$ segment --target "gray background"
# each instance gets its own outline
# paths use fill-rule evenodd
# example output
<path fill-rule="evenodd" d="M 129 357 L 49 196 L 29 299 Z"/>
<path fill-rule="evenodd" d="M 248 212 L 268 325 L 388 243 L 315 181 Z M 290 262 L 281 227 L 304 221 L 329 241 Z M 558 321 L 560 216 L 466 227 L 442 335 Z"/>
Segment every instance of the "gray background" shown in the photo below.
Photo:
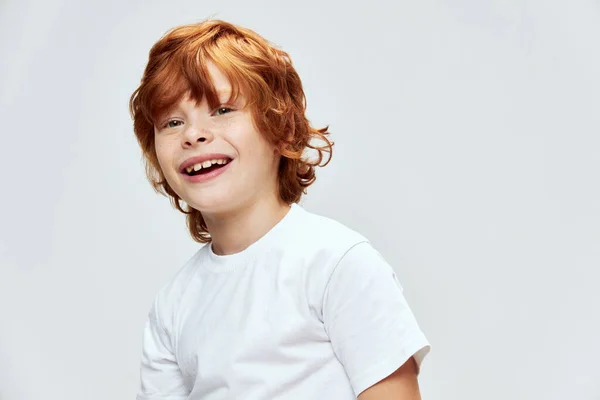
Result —
<path fill-rule="evenodd" d="M 199 247 L 187 235 L 183 218 L 146 183 L 127 108 L 129 96 L 138 84 L 151 46 L 168 28 L 212 16 L 250 27 L 290 53 L 306 89 L 309 119 L 318 127 L 329 123 L 336 149 L 331 165 L 321 170 L 303 205 L 311 211 L 333 217 L 369 237 L 398 273 L 414 311 L 434 348 L 422 367 L 421 384 L 424 399 L 497 400 L 540 399 L 600 399 L 600 291 L 600 189 L 597 176 L 600 169 L 600 3 L 596 1 L 337 1 L 74 1 L 4 1 L 0 3 L 0 166 L 3 178 L 0 213 L 0 400 L 132 399 L 137 388 L 142 328 L 154 294 Z"/>

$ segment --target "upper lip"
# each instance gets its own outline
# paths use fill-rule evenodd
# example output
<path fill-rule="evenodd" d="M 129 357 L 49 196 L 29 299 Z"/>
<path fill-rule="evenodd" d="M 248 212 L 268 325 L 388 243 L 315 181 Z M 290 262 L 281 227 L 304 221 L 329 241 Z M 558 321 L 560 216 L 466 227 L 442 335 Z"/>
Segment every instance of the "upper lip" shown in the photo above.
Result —
<path fill-rule="evenodd" d="M 180 164 L 179 169 L 180 172 L 184 172 L 186 168 L 205 161 L 217 159 L 231 159 L 233 158 L 225 154 L 217 153 L 210 153 L 189 158 Z"/>

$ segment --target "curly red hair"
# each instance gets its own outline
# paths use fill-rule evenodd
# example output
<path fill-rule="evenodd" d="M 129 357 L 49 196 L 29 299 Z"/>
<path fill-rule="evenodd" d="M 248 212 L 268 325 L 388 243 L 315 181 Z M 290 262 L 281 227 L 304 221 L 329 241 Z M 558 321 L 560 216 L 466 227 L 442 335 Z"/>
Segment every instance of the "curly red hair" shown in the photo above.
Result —
<path fill-rule="evenodd" d="M 175 208 L 186 215 L 187 226 L 192 237 L 196 242 L 209 243 L 211 238 L 201 212 L 188 205 L 182 207 L 180 198 L 168 184 L 158 162 L 154 138 L 154 127 L 156 120 L 186 95 L 199 103 L 205 95 L 211 109 L 219 105 L 218 97 L 207 69 L 207 61 L 211 61 L 226 75 L 232 86 L 231 100 L 235 100 L 240 92 L 247 97 L 254 125 L 261 134 L 278 148 L 281 158 L 278 173 L 278 192 L 281 199 L 289 204 L 298 202 L 307 189 L 316 180 L 315 167 L 327 165 L 331 159 L 333 142 L 328 139 L 328 126 L 318 129 L 312 127 L 305 115 L 306 100 L 301 81 L 288 54 L 251 30 L 225 21 L 208 19 L 201 22 L 179 26 L 170 30 L 153 45 L 140 85 L 132 94 L 129 103 L 129 109 L 134 122 L 134 132 L 142 150 L 147 177 L 155 191 L 168 197 Z M 316 150 L 317 158 L 311 161 L 304 154 L 307 149 Z M 312 138 L 321 140 L 325 143 L 320 146 L 311 143 Z M 325 151 L 330 155 L 323 163 Z"/>

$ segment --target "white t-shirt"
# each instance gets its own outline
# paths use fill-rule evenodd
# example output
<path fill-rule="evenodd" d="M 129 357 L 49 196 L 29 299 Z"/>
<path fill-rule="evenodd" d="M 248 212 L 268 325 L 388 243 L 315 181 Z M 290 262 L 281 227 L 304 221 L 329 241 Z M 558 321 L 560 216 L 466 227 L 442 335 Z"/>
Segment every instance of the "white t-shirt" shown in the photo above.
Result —
<path fill-rule="evenodd" d="M 260 239 L 241 252 L 230 255 L 215 255 L 210 244 L 200 248 L 194 255 L 157 294 L 145 326 L 138 400 L 219 400 L 232 399 L 259 400 L 354 399 L 364 390 L 388 376 L 414 355 L 419 368 L 430 347 L 403 295 L 402 288 L 392 268 L 362 235 L 333 220 L 310 212 L 294 203 L 284 218 Z"/>

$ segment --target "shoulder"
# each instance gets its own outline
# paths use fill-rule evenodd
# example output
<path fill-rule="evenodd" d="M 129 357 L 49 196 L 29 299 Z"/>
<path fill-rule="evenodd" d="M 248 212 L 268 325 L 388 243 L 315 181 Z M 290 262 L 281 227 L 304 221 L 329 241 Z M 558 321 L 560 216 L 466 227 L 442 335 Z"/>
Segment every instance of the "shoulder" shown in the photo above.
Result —
<path fill-rule="evenodd" d="M 305 249 L 311 249 L 335 253 L 340 256 L 356 244 L 363 242 L 368 242 L 368 239 L 362 234 L 350 227 L 335 219 L 313 212 L 307 210 L 300 206 L 298 207 L 296 232 L 294 234 L 294 241 L 301 247 Z"/>
<path fill-rule="evenodd" d="M 155 296 L 151 313 L 155 315 L 172 315 L 177 308 L 186 289 L 197 269 L 203 254 L 206 250 L 206 246 L 203 246 L 192 255 L 171 277 L 168 281 L 161 286 Z"/>
<path fill-rule="evenodd" d="M 292 229 L 288 230 L 289 236 L 284 239 L 285 244 L 281 249 L 282 253 L 277 259 L 298 260 L 302 270 L 306 277 L 306 282 L 309 287 L 316 303 L 321 301 L 327 285 L 332 275 L 342 260 L 364 261 L 370 257 L 379 258 L 378 254 L 372 247 L 367 237 L 339 221 L 332 218 L 308 211 L 303 208 L 298 208 Z M 356 252 L 355 249 L 367 249 L 365 251 Z"/>

